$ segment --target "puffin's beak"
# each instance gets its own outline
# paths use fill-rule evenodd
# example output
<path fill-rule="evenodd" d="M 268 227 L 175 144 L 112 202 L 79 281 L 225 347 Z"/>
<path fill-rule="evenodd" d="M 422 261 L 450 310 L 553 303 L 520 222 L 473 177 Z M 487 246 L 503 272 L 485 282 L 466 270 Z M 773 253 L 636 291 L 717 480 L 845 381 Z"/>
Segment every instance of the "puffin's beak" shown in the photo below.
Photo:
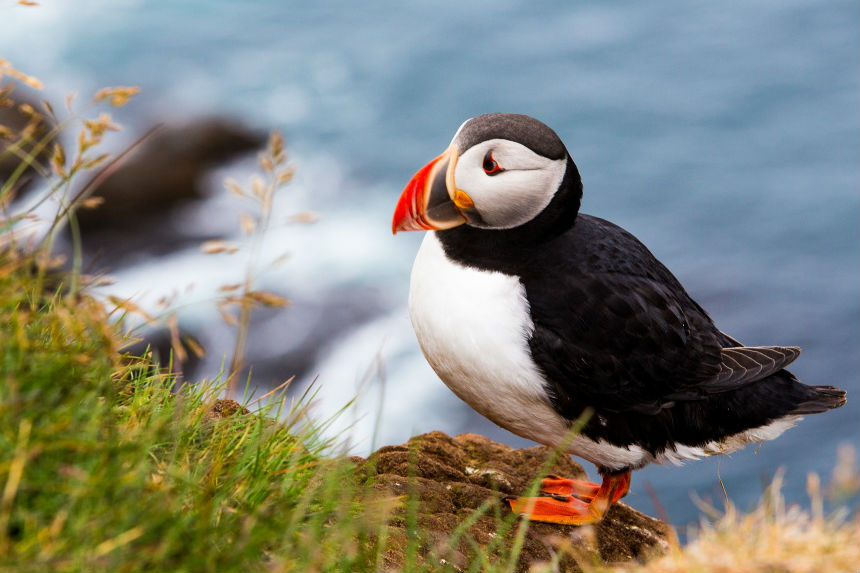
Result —
<path fill-rule="evenodd" d="M 399 199 L 395 209 L 392 225 L 392 230 L 395 234 L 399 231 L 424 230 L 440 230 L 452 228 L 465 223 L 467 219 L 459 207 L 472 207 L 471 201 L 465 193 L 457 190 L 454 181 L 454 174 L 458 157 L 458 149 L 453 143 L 444 153 L 420 169 L 407 184 Z"/>

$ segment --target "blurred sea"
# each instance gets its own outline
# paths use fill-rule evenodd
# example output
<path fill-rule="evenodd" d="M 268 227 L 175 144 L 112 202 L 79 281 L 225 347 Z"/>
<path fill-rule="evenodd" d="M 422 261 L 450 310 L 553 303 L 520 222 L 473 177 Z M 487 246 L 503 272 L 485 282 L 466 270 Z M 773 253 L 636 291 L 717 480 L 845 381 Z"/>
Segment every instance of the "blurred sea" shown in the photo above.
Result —
<path fill-rule="evenodd" d="M 287 134 L 299 175 L 277 204 L 279 217 L 310 208 L 320 221 L 308 227 L 279 225 L 269 236 L 265 257 L 273 258 L 288 249 L 292 259 L 264 276 L 266 286 L 306 301 L 333 291 L 361 306 L 363 293 L 374 293 L 374 316 L 328 342 L 317 366 L 320 416 L 334 412 L 360 390 L 359 405 L 334 429 L 350 428 L 352 449 L 365 454 L 374 444 L 399 443 L 422 431 L 477 432 L 517 446 L 531 445 L 480 418 L 448 392 L 423 361 L 405 312 L 409 271 L 421 237 L 417 234 L 390 236 L 390 216 L 398 194 L 413 172 L 444 149 L 463 119 L 492 110 L 536 115 L 562 136 L 584 176 L 584 211 L 612 220 L 638 236 L 677 276 L 723 330 L 750 345 L 802 345 L 804 353 L 791 369 L 806 382 L 848 388 L 849 404 L 837 411 L 809 418 L 777 440 L 736 454 L 675 467 L 651 467 L 636 473 L 628 503 L 655 514 L 643 483 L 649 482 L 675 525 L 690 523 L 698 514 L 689 492 L 720 502 L 722 481 L 730 497 L 743 508 L 753 503 L 777 468 L 785 465 L 787 498 L 804 503 L 807 472 L 830 474 L 839 444 L 860 445 L 860 67 L 860 7 L 855 1 L 773 0 L 739 5 L 699 1 L 611 2 L 343 2 L 82 0 L 0 8 L 0 55 L 46 83 L 55 101 L 71 90 L 86 94 L 105 85 L 140 85 L 144 92 L 117 117 L 127 127 L 125 140 L 152 123 L 210 114 L 234 116 L 263 129 L 280 126 Z M 192 249 L 116 271 L 113 292 L 150 303 L 165 293 L 182 290 L 183 320 L 205 324 L 216 316 L 206 301 L 218 285 L 234 281 L 243 269 Z M 227 233 L 238 233 L 234 206 L 220 189 L 221 176 L 246 177 L 254 162 L 245 161 L 219 171 L 212 179 L 213 196 L 179 223 Z M 270 326 L 273 353 L 280 338 L 299 335 Z M 221 362 L 217 355 L 205 365 L 210 376 Z"/>

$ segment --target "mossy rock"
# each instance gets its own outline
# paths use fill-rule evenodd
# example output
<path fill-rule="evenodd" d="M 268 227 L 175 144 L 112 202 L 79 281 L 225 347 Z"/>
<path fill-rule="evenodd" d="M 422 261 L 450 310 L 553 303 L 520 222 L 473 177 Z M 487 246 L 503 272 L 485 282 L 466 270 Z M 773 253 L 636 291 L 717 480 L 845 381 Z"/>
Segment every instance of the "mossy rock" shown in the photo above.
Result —
<path fill-rule="evenodd" d="M 406 556 L 408 522 L 412 520 L 418 525 L 420 540 L 416 558 L 428 565 L 429 559 L 455 570 L 466 570 L 479 548 L 500 559 L 509 558 L 519 524 L 501 500 L 506 495 L 519 495 L 525 492 L 553 452 L 550 448 L 539 446 L 526 449 L 515 449 L 474 434 L 463 434 L 453 438 L 441 432 L 433 432 L 412 438 L 405 444 L 380 448 L 366 460 L 355 458 L 360 475 L 370 480 L 380 494 L 418 498 L 417 507 L 402 506 L 395 512 L 383 562 L 387 570 L 403 570 Z M 529 571 L 551 564 L 560 571 L 580 571 L 582 563 L 614 563 L 646 558 L 667 552 L 674 538 L 671 528 L 663 522 L 645 515 L 622 503 L 616 503 L 600 523 L 585 527 L 530 523 L 516 565 L 518 571 Z M 580 479 L 585 478 L 585 470 L 569 456 L 557 456 L 549 473 Z M 474 521 L 457 540 L 450 542 L 452 534 L 471 517 Z M 475 519 L 473 514 L 480 510 L 483 514 Z"/>

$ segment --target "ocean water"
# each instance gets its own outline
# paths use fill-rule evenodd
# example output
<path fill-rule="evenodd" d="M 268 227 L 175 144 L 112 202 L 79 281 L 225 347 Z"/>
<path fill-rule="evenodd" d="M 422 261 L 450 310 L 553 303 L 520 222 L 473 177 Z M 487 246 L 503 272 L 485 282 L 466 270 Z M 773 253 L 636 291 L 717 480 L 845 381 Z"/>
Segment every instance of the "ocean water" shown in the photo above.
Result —
<path fill-rule="evenodd" d="M 411 2 L 150 1 L 88 0 L 0 9 L 0 56 L 44 80 L 55 99 L 72 90 L 84 95 L 104 85 L 141 85 L 143 93 L 117 116 L 128 127 L 117 146 L 150 123 L 210 114 L 231 115 L 260 128 L 280 127 L 287 134 L 299 176 L 278 204 L 279 216 L 310 208 L 320 219 L 313 226 L 278 226 L 269 236 L 264 259 L 290 251 L 289 262 L 264 276 L 267 286 L 300 300 L 357 293 L 355 304 L 372 291 L 378 312 L 327 343 L 317 366 L 319 415 L 333 413 L 357 392 L 360 402 L 335 429 L 350 427 L 350 445 L 357 453 L 425 431 L 478 432 L 517 446 L 531 445 L 483 420 L 449 393 L 423 361 L 405 312 L 409 270 L 421 237 L 417 234 L 390 236 L 390 214 L 400 190 L 415 170 L 443 150 L 462 121 L 481 112 L 508 111 L 531 114 L 554 128 L 566 143 L 584 178 L 583 211 L 612 220 L 636 234 L 677 276 L 723 330 L 750 345 L 801 345 L 805 351 L 791 370 L 808 383 L 837 385 L 849 391 L 849 405 L 825 415 L 810 417 L 776 441 L 731 455 L 675 467 L 650 467 L 634 475 L 630 504 L 654 514 L 644 483 L 648 482 L 675 525 L 690 523 L 699 514 L 689 494 L 720 500 L 719 479 L 740 507 L 750 506 L 778 467 L 786 467 L 786 495 L 802 503 L 807 472 L 830 473 L 840 443 L 860 446 L 860 52 L 860 8 L 854 1 L 767 1 L 736 6 L 710 2 Z M 180 290 L 187 308 L 182 319 L 202 325 L 215 320 L 215 311 L 203 302 L 241 270 L 190 249 L 117 272 L 114 291 L 149 304 L 165 292 Z M 220 176 L 244 177 L 253 166 L 245 160 L 212 176 L 213 197 L 184 215 L 183 224 L 235 234 L 235 203 L 218 190 Z M 275 327 L 271 351 L 276 353 L 280 334 Z M 217 355 L 206 368 L 217 369 Z"/>

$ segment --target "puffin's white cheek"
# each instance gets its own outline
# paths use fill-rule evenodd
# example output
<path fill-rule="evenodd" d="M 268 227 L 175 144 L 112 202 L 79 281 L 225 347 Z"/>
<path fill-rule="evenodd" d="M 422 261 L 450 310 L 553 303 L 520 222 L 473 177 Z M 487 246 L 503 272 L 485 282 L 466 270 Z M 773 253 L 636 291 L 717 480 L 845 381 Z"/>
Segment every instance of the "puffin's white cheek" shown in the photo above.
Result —
<path fill-rule="evenodd" d="M 487 227 L 501 229 L 517 227 L 537 217 L 551 201 L 561 183 L 564 173 L 564 161 L 547 161 L 548 165 L 539 169 L 519 170 L 510 170 L 493 177 L 484 176 L 485 180 L 475 187 L 466 189 Z"/>

